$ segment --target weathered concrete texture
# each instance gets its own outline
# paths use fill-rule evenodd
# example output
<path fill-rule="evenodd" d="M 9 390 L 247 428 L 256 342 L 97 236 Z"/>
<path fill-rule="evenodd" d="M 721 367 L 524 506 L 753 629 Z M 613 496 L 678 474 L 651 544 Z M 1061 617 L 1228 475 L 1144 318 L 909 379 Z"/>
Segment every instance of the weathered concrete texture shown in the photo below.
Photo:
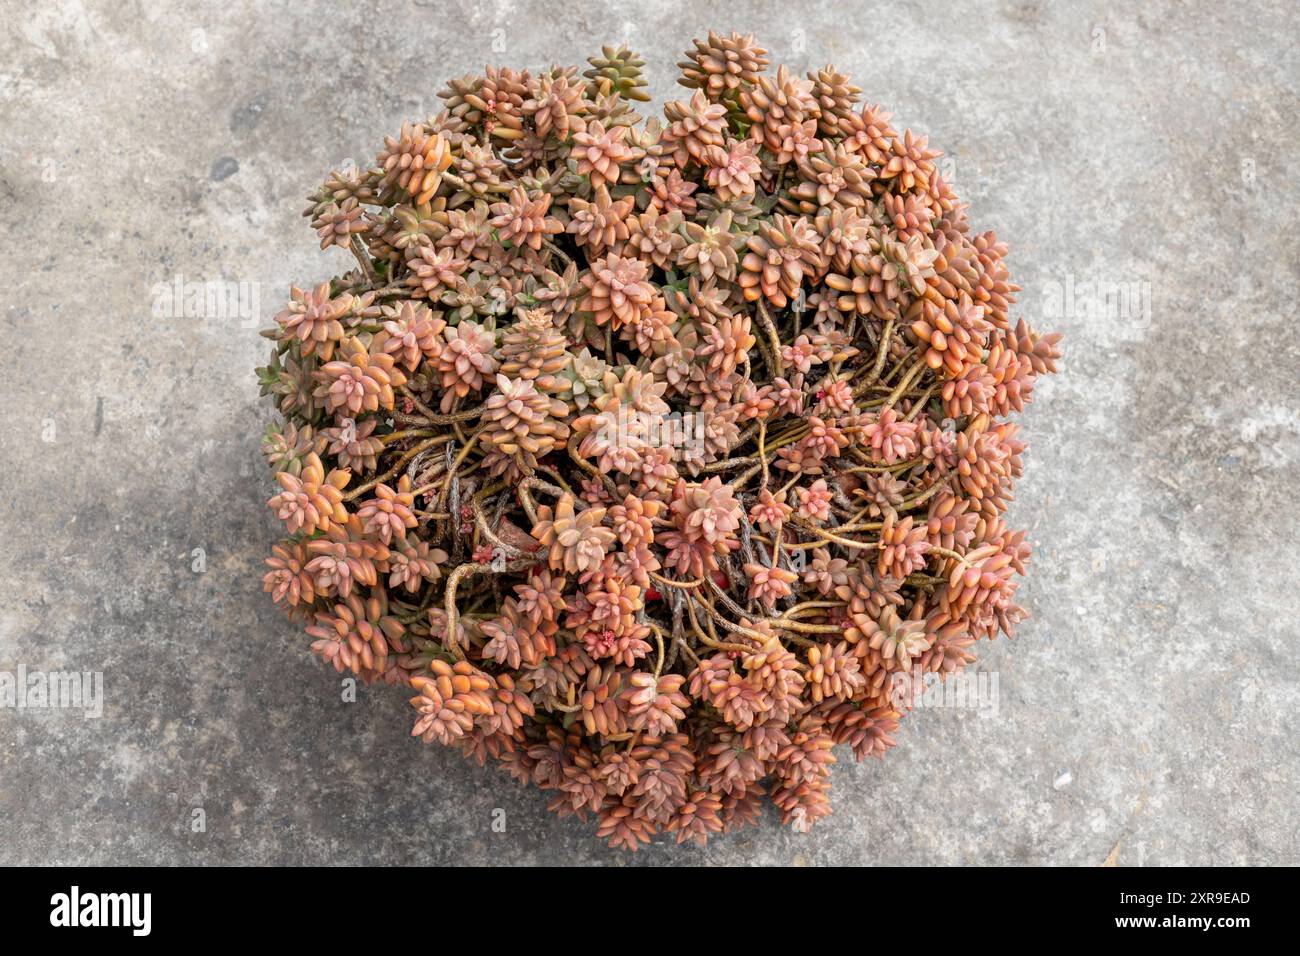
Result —
<path fill-rule="evenodd" d="M 0 216 L 4 268 L 3 511 L 0 518 L 0 668 L 102 670 L 108 701 L 99 721 L 64 712 L 0 711 L 0 863 L 971 863 L 1298 863 L 1296 788 L 1300 388 L 1297 384 L 1297 58 L 1292 4 L 1121 3 L 849 4 L 615 4 L 232 3 L 6 5 L 0 48 Z M 625 38 L 648 55 L 655 95 L 667 97 L 679 51 L 709 27 L 757 31 L 779 58 L 803 70 L 831 60 L 944 150 L 976 224 L 1010 240 L 1025 315 L 1066 332 L 1066 364 L 1022 418 L 1031 446 L 1012 516 L 1037 545 L 1021 638 L 986 648 L 981 667 L 1000 678 L 996 717 L 951 708 L 913 714 L 885 762 L 835 768 L 835 815 L 804 837 L 781 828 L 770 810 L 760 828 L 698 850 L 659 843 L 632 858 L 603 848 L 587 826 L 546 814 L 544 796 L 405 736 L 412 718 L 402 692 L 365 688 L 354 705 L 260 592 L 261 559 L 276 535 L 257 443 L 270 410 L 257 402 L 252 368 L 265 358 L 258 334 L 295 279 L 307 283 L 348 266 L 342 253 L 321 254 L 299 214 L 307 192 L 333 166 L 375 153 L 382 134 L 432 110 L 440 81 L 492 61 L 531 66 L 578 61 L 605 41 Z M 178 278 L 250 282 L 259 294 L 255 321 L 156 314 L 155 285 Z M 1122 315 L 1058 290 L 1096 282 L 1137 283 L 1150 302 Z M 192 833 L 193 809 L 206 811 L 206 833 Z M 506 833 L 491 830 L 494 808 L 506 810 Z"/>

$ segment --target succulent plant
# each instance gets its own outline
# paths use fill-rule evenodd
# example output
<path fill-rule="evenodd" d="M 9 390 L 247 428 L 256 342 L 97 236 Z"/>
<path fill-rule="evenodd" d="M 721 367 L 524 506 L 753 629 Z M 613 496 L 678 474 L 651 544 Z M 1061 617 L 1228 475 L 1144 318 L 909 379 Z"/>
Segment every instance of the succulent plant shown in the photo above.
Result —
<path fill-rule="evenodd" d="M 305 210 L 325 255 L 355 257 L 356 268 L 333 280 L 294 287 L 268 336 L 275 350 L 258 378 L 282 417 L 262 440 L 279 489 L 269 503 L 288 533 L 268 557 L 264 588 L 308 633 L 314 653 L 338 670 L 412 688 L 416 738 L 451 745 L 554 793 L 553 810 L 596 820 L 596 834 L 633 851 L 659 833 L 698 842 L 756 821 L 763 795 L 800 831 L 830 812 L 829 772 L 843 743 L 860 759 L 891 749 L 911 699 L 894 691 L 899 675 L 955 673 L 975 660 L 975 642 L 1011 632 L 1025 614 L 1014 600 L 1030 547 L 1003 519 L 1025 447 L 1009 417 L 1031 399 L 1036 377 L 1056 371 L 1059 335 L 1039 333 L 1018 317 L 1002 241 L 973 230 L 924 138 L 902 131 L 831 64 L 801 79 L 748 36 L 709 33 L 680 63 L 689 98 L 664 107 L 664 124 L 643 124 L 632 107 L 646 98 L 642 59 L 628 48 L 605 47 L 586 71 L 493 69 L 449 82 L 444 111 L 385 138 L 371 169 L 331 173 Z"/>

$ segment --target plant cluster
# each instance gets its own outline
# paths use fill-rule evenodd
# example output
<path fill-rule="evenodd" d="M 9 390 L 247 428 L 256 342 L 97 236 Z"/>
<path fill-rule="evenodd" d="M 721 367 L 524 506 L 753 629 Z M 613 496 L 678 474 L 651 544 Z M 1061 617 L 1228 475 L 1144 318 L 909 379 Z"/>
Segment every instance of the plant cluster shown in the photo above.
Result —
<path fill-rule="evenodd" d="M 1011 632 L 1024 613 L 1014 599 L 1030 546 L 1003 518 L 1025 446 L 1008 417 L 1029 401 L 1037 375 L 1055 371 L 1058 338 L 1015 320 L 1003 242 L 971 229 L 925 138 L 894 129 L 891 117 L 831 65 L 802 77 L 770 62 L 752 37 L 708 35 L 680 63 L 688 98 L 665 106 L 663 121 L 642 122 L 643 60 L 627 49 L 607 47 L 585 69 L 558 66 L 536 74 L 500 68 L 450 81 L 441 113 L 385 139 L 372 168 L 332 173 L 305 210 L 322 244 L 353 254 L 357 268 L 312 288 L 295 288 L 268 335 L 275 348 L 259 379 L 283 415 L 263 443 L 279 489 L 269 503 L 289 536 L 274 547 L 264 587 L 308 633 L 314 653 L 341 671 L 411 688 L 416 737 L 453 746 L 553 793 L 556 812 L 596 818 L 599 836 L 632 850 L 662 830 L 695 841 L 754 821 L 767 794 L 785 821 L 802 830 L 828 813 L 829 770 L 842 743 L 859 759 L 889 750 L 908 704 L 897 675 L 953 673 L 972 661 L 975 642 Z"/>

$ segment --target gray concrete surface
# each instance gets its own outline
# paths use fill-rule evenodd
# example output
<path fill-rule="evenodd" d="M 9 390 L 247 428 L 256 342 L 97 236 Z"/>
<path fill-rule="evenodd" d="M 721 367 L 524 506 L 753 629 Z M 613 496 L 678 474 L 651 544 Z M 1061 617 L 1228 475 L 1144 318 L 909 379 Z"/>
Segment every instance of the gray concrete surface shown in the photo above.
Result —
<path fill-rule="evenodd" d="M 4 269 L 0 531 L 0 669 L 103 671 L 105 715 L 0 709 L 0 863 L 222 863 L 1231 864 L 1300 862 L 1296 785 L 1300 393 L 1297 336 L 1297 57 L 1293 4 L 1117 3 L 850 4 L 568 3 L 4 3 L 0 51 L 0 269 Z M 1021 637 L 986 649 L 980 669 L 999 675 L 997 715 L 936 708 L 910 717 L 886 762 L 836 767 L 833 816 L 805 837 L 781 828 L 770 810 L 761 827 L 696 850 L 660 842 L 633 857 L 605 849 L 586 826 L 546 814 L 543 795 L 406 737 L 411 717 L 402 692 L 365 688 L 352 704 L 260 591 L 261 559 L 276 534 L 257 442 L 270 410 L 256 400 L 257 334 L 289 287 L 348 266 L 341 252 L 323 258 L 299 214 L 306 193 L 333 165 L 374 154 L 382 134 L 429 110 L 443 78 L 493 63 L 578 62 L 603 41 L 625 39 L 647 54 L 655 96 L 668 97 L 677 54 L 707 28 L 755 30 L 778 57 L 802 69 L 833 61 L 945 151 L 974 221 L 1010 240 L 1025 314 L 1066 332 L 1064 374 L 1043 382 L 1023 421 L 1032 445 L 1012 516 L 1037 545 Z M 255 317 L 178 318 L 155 312 L 155 284 L 233 279 L 258 292 Z M 1107 309 L 1087 284 L 1122 283 L 1138 292 L 1135 309 Z M 505 810 L 506 832 L 492 831 L 493 810 Z"/>

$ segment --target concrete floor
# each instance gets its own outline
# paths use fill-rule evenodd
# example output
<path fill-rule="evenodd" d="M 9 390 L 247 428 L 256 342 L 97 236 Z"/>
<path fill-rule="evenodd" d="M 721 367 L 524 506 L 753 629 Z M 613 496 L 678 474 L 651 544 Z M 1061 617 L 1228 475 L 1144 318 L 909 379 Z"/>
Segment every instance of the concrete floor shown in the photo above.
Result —
<path fill-rule="evenodd" d="M 0 669 L 102 671 L 105 715 L 0 709 L 0 863 L 232 863 L 1205 864 L 1298 863 L 1297 763 L 1300 423 L 1296 217 L 1300 59 L 1292 4 L 1145 3 L 795 4 L 618 3 L 120 4 L 7 2 L 0 52 L 0 247 L 5 281 L 0 576 Z M 646 54 L 655 97 L 668 97 L 678 53 L 709 28 L 755 30 L 777 58 L 803 70 L 831 60 L 941 149 L 975 223 L 1009 240 L 1024 314 L 1066 333 L 1064 373 L 1041 384 L 1023 420 L 1031 445 L 1012 516 L 1037 546 L 1020 639 L 986 648 L 980 670 L 998 675 L 997 714 L 941 708 L 913 714 L 885 762 L 835 768 L 834 815 L 805 837 L 780 827 L 770 810 L 760 827 L 696 850 L 660 842 L 633 857 L 605 849 L 587 826 L 546 814 L 544 795 L 405 737 L 412 718 L 403 693 L 377 687 L 344 704 L 337 675 L 320 667 L 260 590 L 261 560 L 276 535 L 258 443 L 270 409 L 257 401 L 253 367 L 265 358 L 256 330 L 278 309 L 291 281 L 309 282 L 349 266 L 342 252 L 323 256 L 299 212 L 309 191 L 333 166 L 374 155 L 383 134 L 431 110 L 442 81 L 494 61 L 523 67 L 578 61 L 607 41 L 626 40 Z M 237 281 L 255 297 L 241 315 L 179 319 L 156 307 L 158 287 L 183 282 Z M 1137 294 L 1109 309 L 1097 288 L 1111 282 Z"/>

